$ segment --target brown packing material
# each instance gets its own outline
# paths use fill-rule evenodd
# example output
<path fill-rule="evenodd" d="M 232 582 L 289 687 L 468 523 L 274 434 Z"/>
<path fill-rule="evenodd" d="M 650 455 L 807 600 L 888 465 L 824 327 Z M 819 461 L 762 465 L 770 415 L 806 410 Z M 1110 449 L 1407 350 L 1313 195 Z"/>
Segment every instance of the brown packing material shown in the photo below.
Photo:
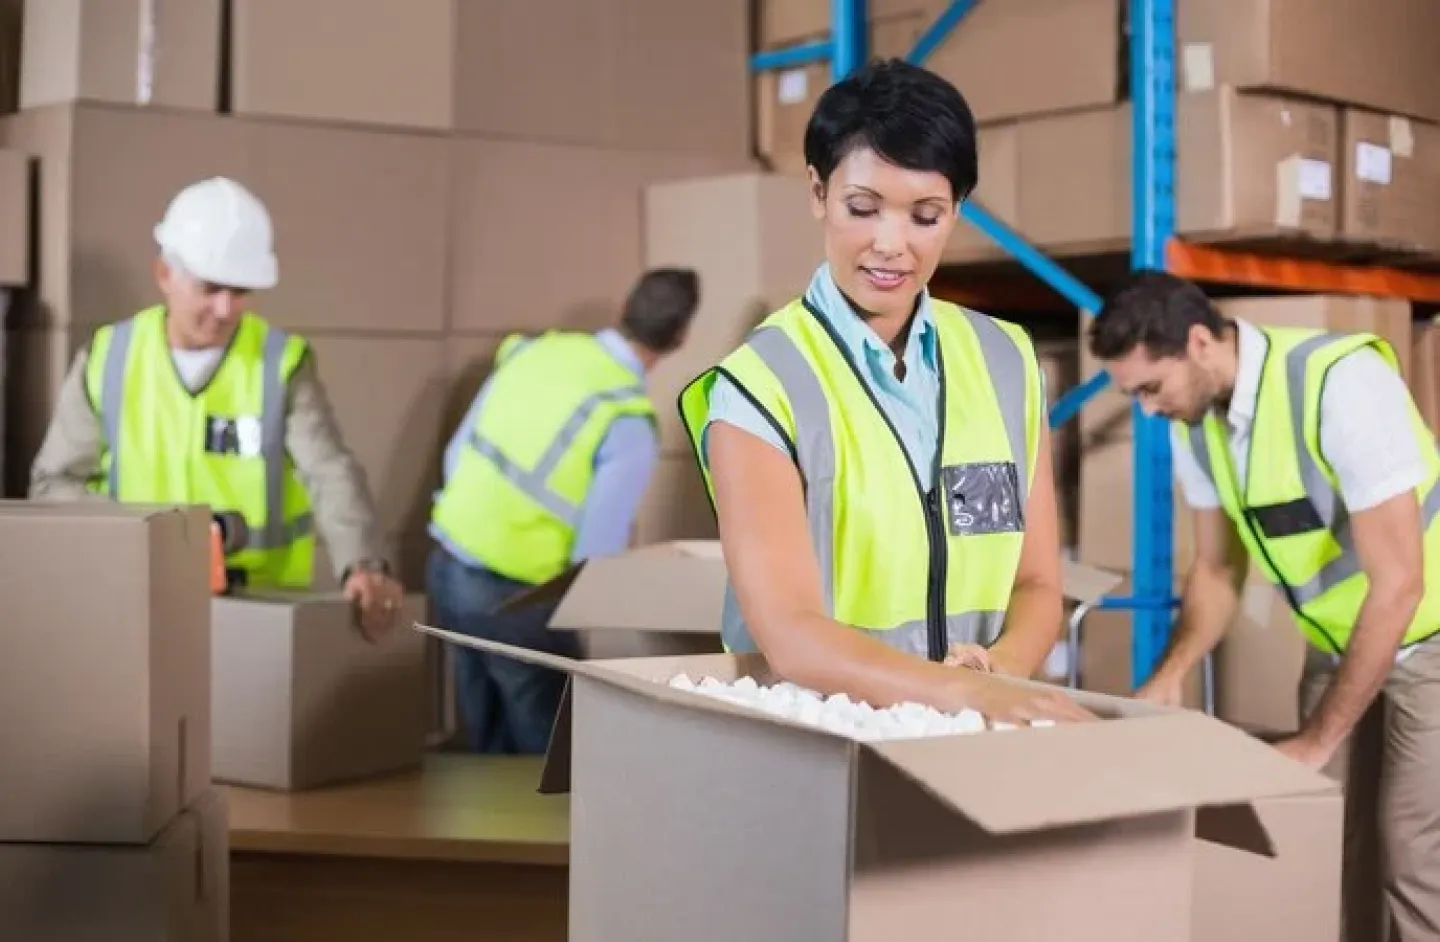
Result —
<path fill-rule="evenodd" d="M 806 186 L 798 178 L 750 173 L 653 185 L 644 196 L 645 266 L 684 265 L 697 270 L 701 283 L 701 305 L 683 348 L 658 363 L 647 382 L 658 413 L 662 450 L 668 455 L 689 457 L 693 451 L 679 418 L 677 401 L 686 384 L 734 350 L 764 317 L 802 295 L 823 258 L 820 228 L 808 211 Z"/>
<path fill-rule="evenodd" d="M 645 250 L 658 237 L 643 227 L 643 191 L 648 185 L 739 170 L 745 161 L 694 154 L 647 153 L 500 140 L 463 140 L 455 142 L 456 175 L 450 271 L 451 327 L 458 331 L 493 334 L 515 330 L 536 332 L 557 327 L 593 329 L 614 323 L 644 262 Z M 715 237 L 733 238 L 726 229 L 714 228 Z M 701 285 L 702 293 L 719 289 L 710 282 Z"/>
<path fill-rule="evenodd" d="M 1108 718 L 1101 722 L 912 740 L 861 742 L 667 686 L 672 676 L 773 679 L 762 658 L 719 655 L 580 663 L 421 628 L 453 642 L 570 672 L 570 703 L 556 727 L 542 789 L 567 792 L 572 788 L 570 922 L 573 939 L 649 938 L 732 939 L 739 937 L 878 940 L 940 933 L 961 924 L 976 937 L 1036 938 L 1087 937 L 1150 942 L 1189 940 L 1195 892 L 1191 848 L 1195 833 L 1230 841 L 1249 852 L 1269 853 L 1274 845 L 1254 814 L 1254 802 L 1270 798 L 1334 794 L 1334 784 L 1232 728 L 1190 711 L 1166 711 L 1133 701 L 1080 693 L 1072 696 Z M 1105 900 L 1123 888 L 1128 904 L 1118 907 Z M 1037 885 L 1045 888 L 1046 906 L 1034 906 Z M 1055 769 L 1064 769 L 1065 788 L 1055 789 Z"/>
<path fill-rule="evenodd" d="M 212 652 L 214 695 L 214 776 L 217 781 L 284 790 L 300 790 L 418 766 L 426 745 L 428 686 L 425 639 L 407 628 L 425 612 L 423 595 L 407 595 L 397 616 L 397 630 L 376 644 L 361 636 L 352 604 L 332 593 L 252 593 L 214 600 L 212 614 Z"/>
<path fill-rule="evenodd" d="M 153 0 L 109 0 L 99 3 L 77 0 L 25 0 L 20 99 L 22 109 L 79 100 L 214 111 L 219 101 L 222 16 L 222 0 L 189 0 L 183 3 L 158 3 Z"/>
<path fill-rule="evenodd" d="M 25 154 L 17 151 L 0 150 L 0 286 L 24 286 L 30 282 L 31 266 L 30 246 L 33 208 L 31 185 L 32 160 Z"/>
<path fill-rule="evenodd" d="M 1179 97 L 1177 118 L 1176 223 L 1178 233 L 1200 240 L 1250 240 L 1280 237 L 1333 241 L 1338 229 L 1334 173 L 1338 156 L 1338 120 L 1334 107 L 1259 95 L 1240 94 L 1229 88 Z M 1131 234 L 1131 117 L 1128 105 L 1024 121 L 1019 124 L 1019 227 L 1030 240 L 1049 249 L 1126 242 Z"/>
<path fill-rule="evenodd" d="M 107 503 L 59 504 L 0 501 L 0 598 L 5 599 L 6 654 L 0 692 L 0 714 L 17 719 L 0 730 L 0 840 L 81 843 L 146 843 L 210 784 L 209 514 L 204 508 L 121 507 Z"/>
<path fill-rule="evenodd" d="M 0 121 L 0 144 L 40 157 L 38 315 L 47 322 L 93 325 L 119 319 L 155 302 L 153 228 L 180 187 L 218 173 L 238 178 L 264 198 L 274 220 L 281 275 L 278 287 L 257 297 L 259 312 L 289 329 L 380 329 L 439 332 L 444 328 L 451 145 L 440 137 L 306 126 L 220 116 L 94 105 L 48 107 Z"/>
<path fill-rule="evenodd" d="M 5 925 L 6 938 L 28 942 L 112 942 L 117 939 L 150 942 L 226 942 L 230 936 L 230 872 L 227 799 L 223 789 L 208 789 L 173 819 L 150 845 L 133 847 L 48 844 L 0 844 L 0 925 Z"/>
<path fill-rule="evenodd" d="M 1226 84 L 1278 90 L 1432 120 L 1440 120 L 1440 90 L 1433 78 L 1433 37 L 1440 32 L 1440 7 L 1429 0 L 1326 0 L 1321 5 L 1304 0 L 1178 0 L 1176 7 L 1178 86 L 1183 91 L 1202 91 Z"/>
<path fill-rule="evenodd" d="M 235 0 L 234 109 L 239 113 L 452 130 L 501 137 L 650 150 L 693 151 L 742 158 L 747 150 L 746 3 L 676 5 L 666 0 L 494 0 L 485 3 L 429 0 L 401 5 L 385 0 L 307 0 L 300 8 L 286 0 Z"/>
<path fill-rule="evenodd" d="M 1431 209 L 1440 199 L 1440 125 L 1346 107 L 1342 112 L 1342 167 L 1340 235 L 1347 242 L 1424 255 L 1440 254 L 1440 217 Z"/>

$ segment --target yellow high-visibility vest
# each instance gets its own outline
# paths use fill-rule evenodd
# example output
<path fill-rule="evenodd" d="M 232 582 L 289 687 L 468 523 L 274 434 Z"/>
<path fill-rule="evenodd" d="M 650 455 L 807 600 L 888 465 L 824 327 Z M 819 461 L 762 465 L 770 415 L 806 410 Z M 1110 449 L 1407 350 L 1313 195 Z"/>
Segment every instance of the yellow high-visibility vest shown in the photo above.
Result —
<path fill-rule="evenodd" d="M 1019 327 L 943 302 L 931 301 L 940 361 L 940 435 L 931 488 L 926 492 L 901 440 L 838 338 L 819 312 L 798 299 L 767 318 L 737 350 L 688 385 L 679 403 L 707 488 L 713 491 L 702 439 L 716 377 L 723 375 L 736 385 L 783 436 L 805 484 L 806 513 L 829 614 L 838 621 L 870 633 L 898 649 L 939 660 L 951 643 L 991 642 L 1000 634 L 1021 555 L 1028 504 L 1044 414 L 1039 369 L 1030 340 Z M 748 631 L 725 642 L 734 651 L 756 650 Z"/>
<path fill-rule="evenodd" d="M 156 306 L 96 331 L 87 363 L 86 389 L 104 430 L 101 479 L 90 483 L 92 490 L 125 503 L 207 504 L 214 512 L 238 512 L 247 524 L 248 545 L 227 559 L 227 565 L 244 571 L 247 586 L 307 588 L 312 581 L 315 533 L 309 497 L 285 449 L 287 385 L 309 348 L 304 339 L 277 329 L 252 313 L 244 314 L 217 370 L 202 390 L 191 394 L 176 372 L 166 335 L 164 307 Z"/>

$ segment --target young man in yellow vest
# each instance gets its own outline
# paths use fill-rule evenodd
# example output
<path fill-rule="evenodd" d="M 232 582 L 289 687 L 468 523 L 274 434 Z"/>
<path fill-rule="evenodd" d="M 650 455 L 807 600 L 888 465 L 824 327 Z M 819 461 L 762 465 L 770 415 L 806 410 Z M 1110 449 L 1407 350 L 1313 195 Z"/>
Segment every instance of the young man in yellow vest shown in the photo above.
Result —
<path fill-rule="evenodd" d="M 644 386 L 646 372 L 683 343 L 699 301 L 698 277 L 688 269 L 660 269 L 647 272 L 630 292 L 618 327 L 592 334 L 562 331 L 506 338 L 497 354 L 495 371 L 478 394 L 445 451 L 445 485 L 435 503 L 430 531 L 436 542 L 427 577 L 433 617 L 445 629 L 541 650 L 574 655 L 573 640 L 547 627 L 553 603 L 501 614 L 500 607 L 518 592 L 553 579 L 577 561 L 621 551 L 628 545 L 631 524 L 658 455 L 653 408 Z M 545 750 L 563 689 L 563 677 L 544 669 L 458 647 L 454 652 L 459 704 L 471 750 L 535 754 Z"/>
<path fill-rule="evenodd" d="M 154 272 L 163 303 L 97 331 L 89 347 L 79 352 L 61 390 L 48 433 L 32 467 L 30 496 L 34 499 L 208 504 L 221 517 L 244 520 L 239 547 L 225 562 L 245 586 L 301 588 L 311 584 L 316 529 L 326 542 L 347 596 L 359 605 L 363 630 L 373 638 L 393 625 L 403 589 L 389 574 L 373 504 L 362 471 L 341 440 L 306 340 L 274 327 L 249 310 L 250 295 L 279 281 L 269 213 L 255 195 L 233 180 L 212 177 L 177 193 L 154 232 L 160 250 Z"/>
<path fill-rule="evenodd" d="M 1137 399 L 1146 412 L 1172 420 L 1174 465 L 1186 499 L 1195 513 L 1196 557 L 1186 578 L 1182 610 L 1172 647 L 1139 697 L 1178 705 L 1182 678 L 1221 638 L 1235 615 L 1248 559 L 1275 584 L 1291 608 L 1310 649 L 1300 696 L 1302 727 L 1277 747 L 1301 762 L 1348 777 L 1346 923 L 1352 938 L 1372 938 L 1376 891 L 1362 882 L 1379 874 L 1394 937 L 1409 942 L 1440 937 L 1440 638 L 1440 529 L 1434 524 L 1440 504 L 1440 455 L 1400 376 L 1396 351 L 1375 335 L 1266 328 L 1222 318 L 1197 287 L 1172 275 L 1140 273 L 1109 300 L 1091 327 L 1090 348 L 1121 390 Z M 1379 834 L 1383 866 L 1365 867 L 1362 851 Z"/>

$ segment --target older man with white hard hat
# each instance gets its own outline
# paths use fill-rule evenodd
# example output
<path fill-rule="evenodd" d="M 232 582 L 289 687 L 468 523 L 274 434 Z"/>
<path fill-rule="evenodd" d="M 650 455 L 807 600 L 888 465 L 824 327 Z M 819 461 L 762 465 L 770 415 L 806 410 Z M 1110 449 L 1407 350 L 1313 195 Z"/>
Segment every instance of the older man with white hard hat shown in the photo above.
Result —
<path fill-rule="evenodd" d="M 226 565 L 244 585 L 262 588 L 301 588 L 311 584 L 317 526 L 333 558 L 347 595 L 359 604 L 366 633 L 380 631 L 392 624 L 402 593 L 382 550 L 373 502 L 361 469 L 342 441 L 306 340 L 268 324 L 249 309 L 251 294 L 278 283 L 269 212 L 255 195 L 233 180 L 213 178 L 190 185 L 175 196 L 153 233 L 160 249 L 153 270 L 163 303 L 97 330 L 88 348 L 80 350 L 61 390 L 56 412 L 32 469 L 29 495 L 34 499 L 208 504 L 242 536 L 230 544 Z"/>

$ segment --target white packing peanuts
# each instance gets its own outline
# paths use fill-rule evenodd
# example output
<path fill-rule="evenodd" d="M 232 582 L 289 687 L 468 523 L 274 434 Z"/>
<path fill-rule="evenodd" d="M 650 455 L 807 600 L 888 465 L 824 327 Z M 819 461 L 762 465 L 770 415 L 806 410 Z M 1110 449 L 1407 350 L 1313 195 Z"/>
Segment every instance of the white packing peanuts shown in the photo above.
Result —
<path fill-rule="evenodd" d="M 1086 693 L 1070 694 L 1104 719 L 1089 723 L 867 741 L 669 685 L 678 676 L 777 683 L 762 656 L 713 655 L 578 662 L 420 627 L 449 641 L 570 672 L 571 684 L 552 739 L 541 790 L 571 793 L 570 936 L 572 940 L 731 942 L 736 939 L 875 940 L 964 937 L 978 939 L 1103 939 L 1107 942 L 1190 942 L 1196 897 L 1195 836 L 1220 838 L 1245 853 L 1266 853 L 1274 847 L 1255 811 L 1257 800 L 1334 794 L 1335 784 L 1268 746 L 1201 714 Z M 1306 865 L 1338 871 L 1339 856 Z"/>
<path fill-rule="evenodd" d="M 408 595 L 397 615 L 396 629 L 376 643 L 366 639 L 357 628 L 355 607 L 338 593 L 250 593 L 213 600 L 214 774 L 217 781 L 295 791 L 420 766 L 426 744 L 430 690 L 424 640 L 408 627 L 424 614 L 422 595 Z"/>

